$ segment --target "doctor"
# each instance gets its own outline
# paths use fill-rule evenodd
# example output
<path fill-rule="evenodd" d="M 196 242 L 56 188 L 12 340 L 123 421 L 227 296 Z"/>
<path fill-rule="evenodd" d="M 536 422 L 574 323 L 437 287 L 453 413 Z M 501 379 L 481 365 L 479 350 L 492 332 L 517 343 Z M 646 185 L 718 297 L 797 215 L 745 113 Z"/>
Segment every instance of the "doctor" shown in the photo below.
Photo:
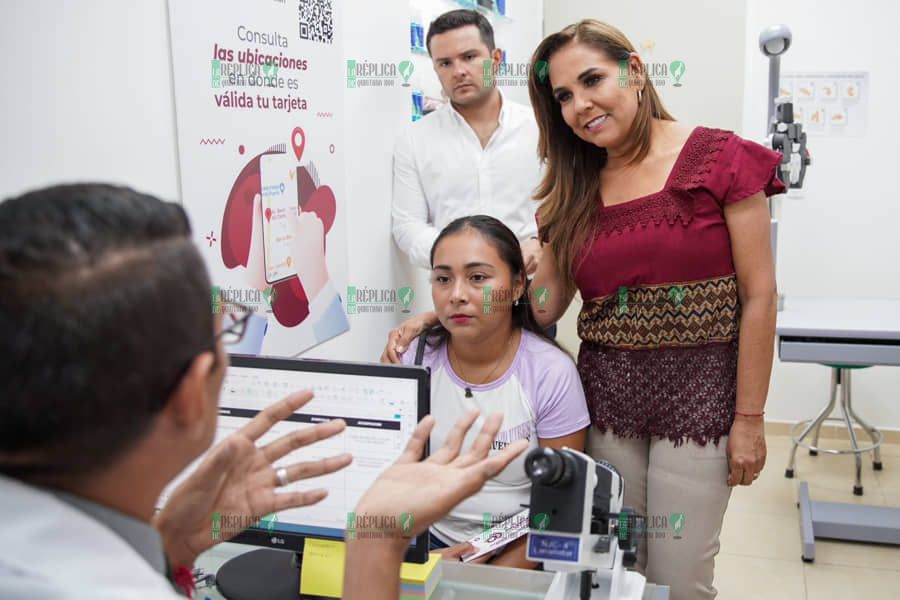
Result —
<path fill-rule="evenodd" d="M 327 422 L 258 447 L 254 443 L 274 425 L 312 399 L 309 392 L 296 393 L 269 408 L 214 448 L 190 478 L 175 490 L 163 511 L 154 515 L 154 504 L 165 486 L 209 447 L 216 427 L 219 392 L 228 360 L 223 341 L 241 338 L 240 325 L 222 332 L 221 316 L 210 311 L 210 283 L 200 255 L 191 242 L 188 220 L 180 207 L 125 188 L 84 183 L 35 191 L 0 203 L 0 376 L 5 386 L 0 409 L 0 598 L 85 598 L 98 599 L 178 598 L 171 579 L 186 591 L 190 586 L 190 569 L 197 555 L 213 545 L 212 513 L 248 517 L 319 502 L 328 490 L 278 494 L 277 488 L 287 482 L 334 472 L 352 461 L 348 454 L 273 470 L 272 463 L 295 449 L 342 432 L 343 421 Z M 417 462 L 434 421 L 428 417 L 419 425 L 404 456 L 375 482 L 357 507 L 358 514 L 378 514 L 402 499 L 418 530 L 441 517 L 524 450 L 520 444 L 490 459 L 485 458 L 500 424 L 497 415 L 485 420 L 479 443 L 459 457 L 461 441 L 476 418 L 471 413 L 462 419 L 445 446 L 424 462 Z M 400 538 L 349 544 L 347 573 L 365 574 L 365 584 L 348 579 L 347 598 L 397 593 L 403 542 Z"/>

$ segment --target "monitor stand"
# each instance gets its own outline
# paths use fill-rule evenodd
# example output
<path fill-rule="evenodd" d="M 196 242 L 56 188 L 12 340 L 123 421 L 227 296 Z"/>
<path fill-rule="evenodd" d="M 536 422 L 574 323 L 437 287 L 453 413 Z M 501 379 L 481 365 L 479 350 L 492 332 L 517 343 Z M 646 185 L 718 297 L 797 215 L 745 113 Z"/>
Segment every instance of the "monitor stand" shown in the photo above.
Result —
<path fill-rule="evenodd" d="M 300 597 L 300 573 L 302 554 L 283 550 L 261 549 L 239 555 L 229 560 L 220 567 L 216 575 L 216 584 L 220 593 L 229 600 L 296 600 Z"/>

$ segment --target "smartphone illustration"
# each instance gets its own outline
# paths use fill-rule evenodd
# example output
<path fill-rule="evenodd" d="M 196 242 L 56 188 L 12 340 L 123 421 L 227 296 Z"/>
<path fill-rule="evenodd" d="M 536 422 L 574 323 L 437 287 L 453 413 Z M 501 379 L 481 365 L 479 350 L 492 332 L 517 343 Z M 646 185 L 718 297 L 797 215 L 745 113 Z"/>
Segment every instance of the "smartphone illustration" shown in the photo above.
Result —
<path fill-rule="evenodd" d="M 271 285 L 296 275 L 296 266 L 292 255 L 294 234 L 290 217 L 297 214 L 296 160 L 286 154 L 269 154 L 260 156 L 262 230 L 263 235 L 265 280 Z"/>

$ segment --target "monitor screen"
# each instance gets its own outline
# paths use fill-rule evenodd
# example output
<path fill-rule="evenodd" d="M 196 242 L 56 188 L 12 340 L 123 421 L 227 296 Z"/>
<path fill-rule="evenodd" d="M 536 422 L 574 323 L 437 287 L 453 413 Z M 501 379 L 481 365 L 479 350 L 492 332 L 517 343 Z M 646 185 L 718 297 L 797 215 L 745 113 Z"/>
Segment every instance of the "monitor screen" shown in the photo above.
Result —
<path fill-rule="evenodd" d="M 283 435 L 335 418 L 342 418 L 348 426 L 341 434 L 296 450 L 276 462 L 275 467 L 348 453 L 353 455 L 352 464 L 336 473 L 294 482 L 280 489 L 286 491 L 326 488 L 329 496 L 315 505 L 283 511 L 234 537 L 230 541 L 302 552 L 304 538 L 343 539 L 347 524 L 360 498 L 376 477 L 400 456 L 420 419 L 429 413 L 429 378 L 425 368 L 302 359 L 284 359 L 233 355 L 222 386 L 216 442 L 241 428 L 260 411 L 294 391 L 312 389 L 315 397 L 289 418 L 275 425 L 256 445 L 264 445 Z M 423 562 L 427 559 L 427 533 L 412 542 L 406 559 Z M 161 498 L 160 506 L 165 502 L 169 491 L 195 468 L 195 462 L 171 484 Z M 217 526 L 226 529 L 232 523 L 224 518 Z"/>

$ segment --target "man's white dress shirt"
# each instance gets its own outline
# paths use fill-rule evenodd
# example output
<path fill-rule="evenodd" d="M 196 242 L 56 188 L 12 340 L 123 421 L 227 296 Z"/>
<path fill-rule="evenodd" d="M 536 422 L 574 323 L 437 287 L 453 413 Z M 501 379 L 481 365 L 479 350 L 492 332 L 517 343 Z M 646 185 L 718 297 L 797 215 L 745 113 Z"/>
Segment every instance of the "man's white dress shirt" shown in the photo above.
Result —
<path fill-rule="evenodd" d="M 531 198 L 543 174 L 537 155 L 538 130 L 531 107 L 512 102 L 501 94 L 499 125 L 484 148 L 470 125 L 449 103 L 408 127 L 398 138 L 395 145 L 393 164 L 392 233 L 399 247 L 416 265 L 429 268 L 431 248 L 440 231 L 455 218 L 483 213 L 497 218 L 510 228 L 522 243 L 537 233 L 534 215 L 538 204 Z"/>

